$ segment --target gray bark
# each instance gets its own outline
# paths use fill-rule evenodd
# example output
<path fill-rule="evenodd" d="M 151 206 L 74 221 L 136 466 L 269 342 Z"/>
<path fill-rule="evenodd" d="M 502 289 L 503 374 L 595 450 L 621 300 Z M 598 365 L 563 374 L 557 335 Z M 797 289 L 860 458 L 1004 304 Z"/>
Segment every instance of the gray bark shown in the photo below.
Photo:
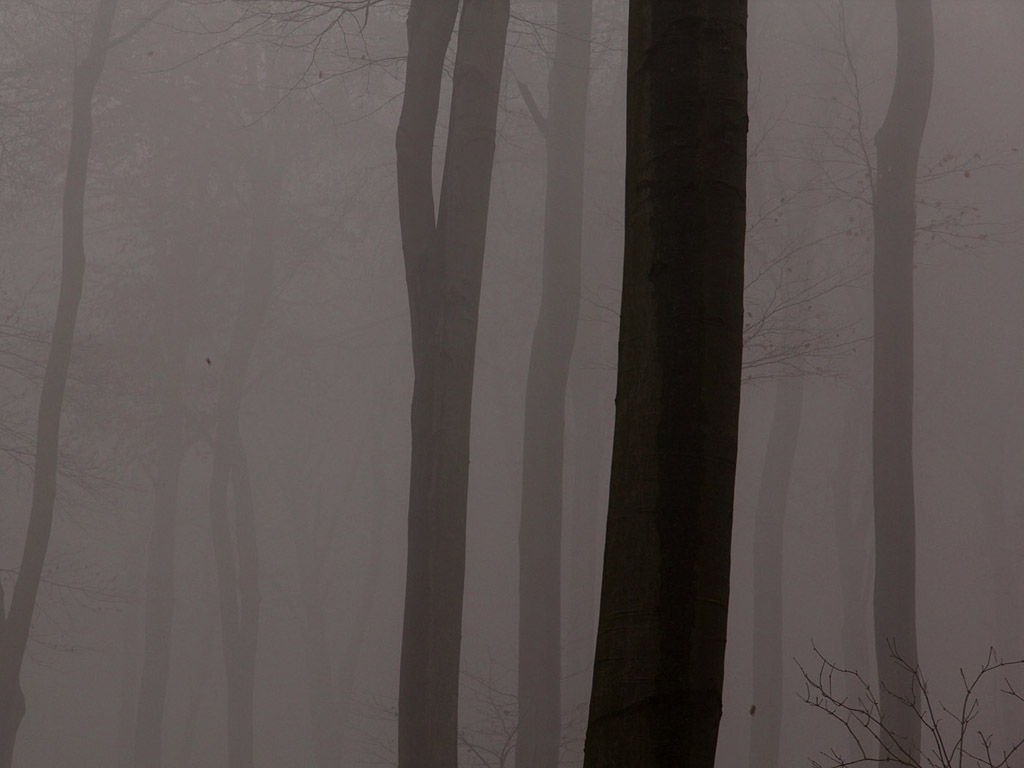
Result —
<path fill-rule="evenodd" d="M 533 336 L 526 391 L 521 512 L 519 539 L 519 627 L 517 764 L 546 768 L 558 767 L 561 737 L 561 565 L 565 403 L 569 370 L 578 323 L 581 283 L 584 161 L 592 15 L 592 0 L 557 0 L 555 58 L 549 78 L 548 99 L 549 109 L 545 124 L 547 159 L 542 295 L 538 319 Z"/>
<path fill-rule="evenodd" d="M 60 428 L 66 382 L 71 361 L 77 315 L 82 293 L 86 259 L 84 243 L 85 199 L 89 158 L 92 142 L 92 112 L 94 93 L 104 68 L 118 0 L 99 0 L 89 48 L 85 58 L 75 66 L 73 79 L 71 133 L 62 208 L 62 260 L 60 292 L 38 409 L 37 436 L 30 516 L 17 580 L 14 586 L 10 609 L 0 622 L 0 768 L 11 768 L 16 737 L 25 709 L 25 699 L 19 679 L 51 533 L 56 494 Z"/>
<path fill-rule="evenodd" d="M 896 0 L 898 49 L 896 78 L 888 112 L 875 138 L 878 166 L 873 209 L 875 241 L 873 288 L 874 301 L 873 480 L 875 532 L 875 575 L 874 594 L 875 650 L 880 687 L 880 709 L 883 722 L 893 735 L 882 747 L 895 756 L 915 759 L 920 750 L 921 724 L 913 705 L 918 696 L 913 672 L 918 662 L 916 623 L 916 545 L 913 465 L 914 341 L 913 261 L 916 226 L 916 181 L 919 155 L 930 104 L 934 65 L 934 37 L 931 0 Z"/>
<path fill-rule="evenodd" d="M 399 207 L 410 311 L 415 382 L 411 414 L 412 439 L 406 589 L 399 691 L 398 759 L 400 768 L 449 768 L 457 763 L 457 726 L 469 457 L 470 420 L 477 324 L 499 94 L 509 13 L 508 0 L 467 0 L 463 5 L 453 77 L 453 92 L 439 210 L 435 222 L 432 178 L 433 144 L 444 59 L 457 11 L 457 1 L 412 0 L 408 20 L 409 55 L 406 72 L 406 91 L 396 139 Z"/>
<path fill-rule="evenodd" d="M 790 483 L 796 452 L 803 406 L 803 383 L 801 378 L 785 378 L 777 381 L 773 419 L 768 438 L 756 511 L 754 539 L 753 712 L 751 724 L 750 768 L 778 768 L 783 709 L 783 578 L 784 530 Z"/>

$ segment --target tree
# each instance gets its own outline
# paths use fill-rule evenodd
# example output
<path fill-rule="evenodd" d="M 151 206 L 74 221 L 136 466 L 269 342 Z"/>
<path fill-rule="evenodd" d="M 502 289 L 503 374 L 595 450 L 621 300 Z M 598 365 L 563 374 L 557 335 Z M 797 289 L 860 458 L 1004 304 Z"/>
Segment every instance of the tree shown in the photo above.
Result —
<path fill-rule="evenodd" d="M 584 188 L 584 155 L 590 63 L 592 0 L 558 0 L 554 59 L 549 76 L 548 113 L 543 122 L 547 162 L 544 227 L 542 300 L 532 342 L 526 389 L 521 510 L 519 541 L 519 630 L 518 685 L 519 719 L 516 764 L 547 768 L 556 768 L 559 762 L 561 717 L 561 609 L 563 497 L 563 467 L 565 455 L 565 409 L 569 371 L 577 330 L 580 302 Z"/>
<path fill-rule="evenodd" d="M 746 60 L 746 2 L 739 0 L 682 4 L 652 0 L 631 4 L 627 109 L 626 240 L 619 350 L 617 408 L 603 586 L 585 764 L 588 768 L 611 766 L 713 766 L 720 717 L 728 600 L 732 510 L 742 349 L 742 309 L 747 113 Z"/>
<path fill-rule="evenodd" d="M 12 766 L 16 736 L 25 710 L 25 699 L 19 679 L 52 528 L 56 490 L 61 416 L 85 271 L 84 225 L 85 215 L 84 204 L 92 136 L 92 110 L 94 94 L 105 65 L 118 0 L 100 0 L 96 12 L 89 48 L 84 58 L 75 65 L 72 95 L 71 139 L 68 151 L 62 213 L 62 263 L 60 292 L 39 404 L 31 509 L 18 578 L 14 586 L 10 608 L 0 622 L 0 768 Z"/>
<path fill-rule="evenodd" d="M 406 767 L 445 768 L 456 764 L 459 667 L 464 580 L 470 425 L 477 324 L 499 94 L 509 11 L 508 0 L 464 0 L 454 67 L 449 127 L 439 208 L 435 219 L 433 183 L 433 146 L 446 53 L 458 10 L 458 0 L 412 0 L 407 21 L 408 51 L 405 94 L 396 139 L 399 210 L 410 314 L 414 377 L 406 587 L 399 690 L 399 766 Z"/>
<path fill-rule="evenodd" d="M 874 623 L 876 659 L 880 686 L 880 715 L 888 729 L 912 757 L 920 750 L 920 724 L 913 708 L 917 684 L 915 501 L 913 471 L 914 334 L 913 285 L 917 166 L 930 104 L 934 65 L 934 38 L 931 0 L 896 0 L 898 48 L 896 78 L 887 114 L 875 137 L 878 167 L 874 190 L 873 215 L 875 239 L 873 285 L 874 307 L 874 343 L 872 447 L 875 541 Z M 895 661 L 893 647 L 900 656 Z"/>
<path fill-rule="evenodd" d="M 250 181 L 251 226 L 249 247 L 242 273 L 243 290 L 224 360 L 224 374 L 213 417 L 215 427 L 209 492 L 210 528 L 217 574 L 223 653 L 227 684 L 228 751 L 230 768 L 250 768 L 253 764 L 253 703 L 260 608 L 259 568 L 254 505 L 248 462 L 241 431 L 241 408 L 247 372 L 269 305 L 274 284 L 277 216 L 284 178 L 284 164 L 266 123 L 259 126 L 261 141 L 254 141 L 253 164 Z M 229 517 L 229 489 L 235 519 Z"/>

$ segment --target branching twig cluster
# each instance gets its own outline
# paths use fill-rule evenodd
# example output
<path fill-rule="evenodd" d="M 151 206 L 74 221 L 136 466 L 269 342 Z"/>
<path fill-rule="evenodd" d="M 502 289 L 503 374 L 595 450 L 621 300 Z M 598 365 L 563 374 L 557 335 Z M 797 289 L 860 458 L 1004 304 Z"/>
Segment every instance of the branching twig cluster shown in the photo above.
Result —
<path fill-rule="evenodd" d="M 921 693 L 915 700 L 899 697 L 903 704 L 914 709 L 922 734 L 920 755 L 909 748 L 904 735 L 895 733 L 882 718 L 878 696 L 858 671 L 841 668 L 814 648 L 819 663 L 816 673 L 800 667 L 806 684 L 802 700 L 823 712 L 846 731 L 852 741 L 852 754 L 843 755 L 836 748 L 810 761 L 813 768 L 842 768 L 871 765 L 904 766 L 911 768 L 1012 768 L 1020 763 L 1011 762 L 1024 748 L 1024 735 L 1003 735 L 1001 747 L 996 748 L 993 734 L 985 731 L 977 721 L 982 708 L 978 692 L 981 682 L 996 674 L 1003 677 L 1003 693 L 1014 702 L 1024 704 L 1024 699 L 1011 681 L 1010 674 L 1024 668 L 1024 660 L 1002 661 L 991 648 L 983 666 L 971 677 L 961 669 L 962 696 L 955 706 L 948 706 L 932 698 L 927 682 L 919 667 L 911 668 L 892 647 L 892 657 L 907 671 L 913 674 L 915 688 Z"/>

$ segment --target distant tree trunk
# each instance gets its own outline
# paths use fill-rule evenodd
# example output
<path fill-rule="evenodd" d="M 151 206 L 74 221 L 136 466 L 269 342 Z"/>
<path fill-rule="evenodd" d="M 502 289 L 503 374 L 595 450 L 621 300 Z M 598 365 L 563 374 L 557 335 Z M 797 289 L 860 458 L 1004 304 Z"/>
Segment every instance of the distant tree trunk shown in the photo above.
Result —
<path fill-rule="evenodd" d="M 435 222 L 432 178 L 433 146 L 443 66 L 457 10 L 457 0 L 412 0 L 407 22 L 409 46 L 405 96 L 396 139 L 399 207 L 410 311 L 415 382 L 411 418 L 412 439 L 406 589 L 399 694 L 399 768 L 449 768 L 457 764 L 457 722 L 469 458 L 470 418 L 478 311 L 496 130 L 496 121 L 509 9 L 508 0 L 466 0 L 463 5 L 453 76 L 453 91 L 439 211 Z"/>
<path fill-rule="evenodd" d="M 210 490 L 211 534 L 217 573 L 223 652 L 227 684 L 228 730 L 229 768 L 251 768 L 253 764 L 253 701 L 260 600 L 257 547 L 252 496 L 248 466 L 240 429 L 240 411 L 247 369 L 269 305 L 274 273 L 274 231 L 282 181 L 282 169 L 271 162 L 262 169 L 263 174 L 254 180 L 253 225 L 249 254 L 244 269 L 242 298 L 224 360 L 224 377 L 216 408 Z M 234 509 L 234 531 L 228 513 L 229 485 Z M 272 148 L 262 147 L 263 152 L 273 152 Z"/>
<path fill-rule="evenodd" d="M 861 407 L 860 398 L 854 395 L 846 406 L 840 448 L 832 478 L 833 504 L 836 528 L 836 540 L 842 601 L 842 644 L 844 665 L 848 669 L 857 671 L 867 682 L 873 679 L 868 648 L 868 584 L 866 576 L 870 565 L 868 499 L 859 497 L 868 491 L 866 481 L 859 496 L 854 483 L 862 433 L 865 429 L 864 418 L 866 408 Z M 858 503 L 864 502 L 862 515 L 856 512 L 855 497 Z"/>
<path fill-rule="evenodd" d="M 126 537 L 121 558 L 124 564 L 123 583 L 127 584 L 126 605 L 122 618 L 120 657 L 116 768 L 132 768 L 135 725 L 137 711 L 140 664 L 141 613 L 140 608 L 143 583 L 143 562 L 147 536 L 143 526 L 139 525 Z"/>
<path fill-rule="evenodd" d="M 21 562 L 8 613 L 0 622 L 0 768 L 11 768 L 16 737 L 25 709 L 25 699 L 20 682 L 20 673 L 51 533 L 56 492 L 60 425 L 66 382 L 71 360 L 77 314 L 82 293 L 85 267 L 84 231 L 86 182 L 92 138 L 92 107 L 95 90 L 104 68 L 118 0 L 99 0 L 88 51 L 84 59 L 75 66 L 73 79 L 71 132 L 62 210 L 62 262 L 60 292 L 39 404 L 31 509 Z"/>
<path fill-rule="evenodd" d="M 920 722 L 916 711 L 903 700 L 917 701 L 912 671 L 918 663 L 916 627 L 916 556 L 913 463 L 913 266 L 916 223 L 916 181 L 919 155 L 930 104 L 934 64 L 934 39 L 931 0 L 896 0 L 898 48 L 896 77 L 888 112 L 875 138 L 878 167 L 873 211 L 875 240 L 873 284 L 874 306 L 873 462 L 876 554 L 874 595 L 875 649 L 879 677 L 881 717 L 897 739 L 886 748 L 915 759 L 920 749 Z M 902 662 L 893 658 L 894 649 Z"/>
<path fill-rule="evenodd" d="M 754 709 L 751 723 L 750 768 L 778 768 L 783 708 L 783 649 L 782 645 L 784 530 L 790 483 L 796 452 L 803 406 L 803 381 L 797 377 L 777 380 L 773 419 L 768 438 L 756 511 L 754 539 L 753 701 Z"/>
<path fill-rule="evenodd" d="M 164 764 L 162 744 L 163 716 L 169 678 L 175 598 L 174 585 L 174 562 L 179 479 L 184 450 L 184 429 L 185 411 L 181 390 L 187 347 L 179 308 L 185 297 L 177 270 L 169 265 L 162 272 L 163 307 L 160 316 L 164 325 L 160 332 L 163 357 L 158 379 L 161 402 L 157 426 L 157 463 L 154 482 L 155 502 L 146 562 L 147 566 L 143 637 L 143 654 L 133 751 L 135 768 L 161 768 Z M 180 255 L 168 249 L 164 261 L 180 260 Z"/>
<path fill-rule="evenodd" d="M 566 690 L 562 713 L 567 713 L 589 701 L 597 626 L 600 563 L 598 553 L 602 511 L 607 509 L 608 467 L 607 433 L 604 415 L 613 398 L 603 387 L 597 386 L 595 372 L 587 368 L 594 363 L 594 357 L 580 355 L 581 345 L 589 349 L 584 331 L 576 344 L 576 357 L 582 361 L 570 385 L 575 448 L 571 506 L 569 523 L 568 572 L 565 582 L 568 586 L 566 614 L 569 622 L 565 648 L 566 682 L 574 681 Z"/>
<path fill-rule="evenodd" d="M 192 764 L 191 757 L 195 746 L 196 734 L 202 702 L 209 684 L 211 660 L 213 654 L 217 620 L 216 609 L 203 610 L 204 606 L 200 606 L 199 639 L 198 659 L 187 666 L 186 701 L 180 748 L 179 761 L 170 765 L 186 767 Z"/>
<path fill-rule="evenodd" d="M 347 739 L 353 707 L 354 682 L 360 659 L 367 639 L 371 616 L 375 604 L 382 573 L 383 542 L 382 537 L 383 517 L 379 508 L 372 523 L 370 558 L 362 588 L 360 601 L 350 627 L 349 637 L 343 651 L 336 679 L 336 698 L 340 715 L 340 719 L 336 726 L 341 735 L 343 755 L 348 744 Z"/>
<path fill-rule="evenodd" d="M 619 352 L 617 406 L 601 607 L 585 762 L 587 768 L 678 766 L 713 768 L 721 712 L 729 585 L 731 530 L 741 372 L 747 109 L 745 0 L 681 3 L 670 0 L 638 0 L 630 5 L 627 123 L 626 231 Z"/>
<path fill-rule="evenodd" d="M 549 76 L 548 111 L 545 126 L 547 160 L 542 297 L 533 339 L 526 387 L 521 514 L 519 538 L 519 624 L 517 764 L 537 768 L 558 768 L 561 736 L 561 566 L 565 403 L 570 363 L 577 330 L 580 300 L 583 217 L 584 156 L 593 0 L 558 0 L 554 62 Z"/>

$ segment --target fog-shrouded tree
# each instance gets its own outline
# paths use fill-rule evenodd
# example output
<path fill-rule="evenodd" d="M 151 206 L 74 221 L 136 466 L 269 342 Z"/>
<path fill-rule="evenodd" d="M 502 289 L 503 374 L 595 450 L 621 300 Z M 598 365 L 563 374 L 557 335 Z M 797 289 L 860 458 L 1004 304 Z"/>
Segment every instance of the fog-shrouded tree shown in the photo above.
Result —
<path fill-rule="evenodd" d="M 221 625 L 221 638 L 227 685 L 228 755 L 230 768 L 250 768 L 254 763 L 254 693 L 261 596 L 254 502 L 250 471 L 241 428 L 241 409 L 248 369 L 269 307 L 274 284 L 277 222 L 285 171 L 281 150 L 274 141 L 273 132 L 265 123 L 255 127 L 252 152 L 253 162 L 248 185 L 251 222 L 250 239 L 242 268 L 242 292 L 223 361 L 223 377 L 213 415 L 214 429 L 209 495 L 210 529 L 216 568 Z"/>
<path fill-rule="evenodd" d="M 548 111 L 542 123 L 546 148 L 546 177 L 541 304 L 533 336 L 526 387 L 521 512 L 519 538 L 518 727 L 516 747 L 516 764 L 547 768 L 557 768 L 561 743 L 561 712 L 563 467 L 565 458 L 566 399 L 570 367 L 579 319 L 584 207 L 584 169 L 593 0 L 558 0 L 553 61 L 548 81 Z"/>
<path fill-rule="evenodd" d="M 51 533 L 56 499 L 60 428 L 65 393 L 85 272 L 85 197 L 92 136 L 92 116 L 94 93 L 105 68 L 118 0 L 100 0 L 97 6 L 89 45 L 84 57 L 75 63 L 72 90 L 71 130 L 62 206 L 62 260 L 60 292 L 39 403 L 31 508 L 18 577 L 14 586 L 9 609 L 0 621 L 0 766 L 8 768 L 12 765 L 16 738 L 26 706 L 20 676 Z"/>
<path fill-rule="evenodd" d="M 714 763 L 721 707 L 729 588 L 731 529 L 742 358 L 747 110 L 746 28 L 747 6 L 744 0 L 686 3 L 650 0 L 631 4 L 627 109 L 626 222 L 615 435 L 599 626 L 585 759 L 586 768 L 680 765 L 710 768 Z"/>
<path fill-rule="evenodd" d="M 398 763 L 401 768 L 445 768 L 457 764 L 457 725 L 469 465 L 470 421 L 479 304 L 496 131 L 496 121 L 509 13 L 509 0 L 465 0 L 460 13 L 458 0 L 412 0 L 407 21 L 408 47 L 404 97 L 396 138 L 399 213 L 410 313 L 414 382 L 411 416 L 411 449 L 406 586 L 399 687 Z M 436 216 L 433 181 L 434 141 L 447 50 L 458 14 L 459 26 L 443 176 Z"/>
<path fill-rule="evenodd" d="M 874 341 L 872 447 L 875 540 L 874 641 L 880 691 L 880 714 L 887 731 L 912 758 L 920 752 L 920 722 L 912 704 L 917 698 L 916 541 L 913 458 L 914 354 L 914 294 L 913 285 L 916 221 L 918 162 L 930 106 L 934 66 L 934 36 L 931 0 L 896 0 L 898 49 L 895 81 L 886 117 L 876 135 L 877 163 L 873 202 L 874 246 L 873 294 L 874 298 Z"/>

